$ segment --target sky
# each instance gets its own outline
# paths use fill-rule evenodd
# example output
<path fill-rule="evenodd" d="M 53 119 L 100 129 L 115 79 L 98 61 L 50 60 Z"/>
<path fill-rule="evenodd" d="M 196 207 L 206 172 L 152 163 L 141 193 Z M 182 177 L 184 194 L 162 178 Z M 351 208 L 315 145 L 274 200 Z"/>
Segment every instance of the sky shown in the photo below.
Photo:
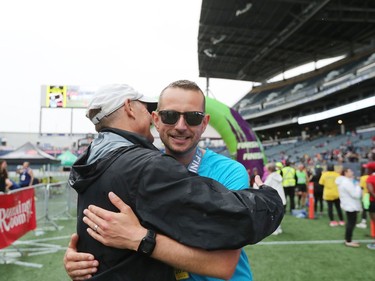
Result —
<path fill-rule="evenodd" d="M 146 95 L 155 96 L 170 82 L 181 79 L 194 80 L 205 92 L 206 88 L 206 78 L 199 78 L 197 46 L 201 1 L 195 0 L 145 0 L 141 1 L 121 0 L 66 0 L 62 1 L 50 0 L 13 0 L 0 2 L 0 94 L 1 100 L 0 121 L 0 132 L 38 132 L 69 133 L 71 127 L 76 132 L 94 131 L 92 125 L 84 116 L 84 110 L 75 110 L 74 113 L 41 111 L 41 85 L 75 85 L 95 87 L 111 83 L 127 83 Z M 229 106 L 233 105 L 251 89 L 252 82 L 217 79 L 210 79 L 209 95 Z"/>

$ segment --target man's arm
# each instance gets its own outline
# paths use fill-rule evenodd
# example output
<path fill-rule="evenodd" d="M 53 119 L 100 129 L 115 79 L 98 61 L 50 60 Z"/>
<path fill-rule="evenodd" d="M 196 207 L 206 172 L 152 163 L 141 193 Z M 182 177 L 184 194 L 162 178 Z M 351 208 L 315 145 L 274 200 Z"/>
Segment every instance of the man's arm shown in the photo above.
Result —
<path fill-rule="evenodd" d="M 30 169 L 29 168 L 28 173 L 30 176 L 31 177 L 30 180 L 29 186 L 32 186 L 33 185 L 34 177 L 33 171 L 34 170 Z"/>
<path fill-rule="evenodd" d="M 223 279 L 230 279 L 236 267 L 240 254 L 240 250 L 226 250 L 208 251 L 192 247 L 186 246 L 164 235 L 157 234 L 156 241 L 156 246 L 151 256 L 174 267 L 198 274 L 210 276 Z M 120 211 L 119 213 L 111 212 L 95 206 L 89 206 L 89 209 L 84 211 L 84 222 L 90 226 L 87 230 L 92 237 L 107 246 L 124 249 L 137 250 L 142 238 L 146 236 L 147 229 L 142 226 L 130 207 L 123 202 L 120 198 L 113 193 L 109 193 L 109 197 L 111 201 Z M 96 225 L 98 225 L 97 231 L 94 231 Z"/>
<path fill-rule="evenodd" d="M 199 274 L 216 276 L 223 279 L 229 279 L 234 271 L 240 254 L 240 250 L 229 250 L 207 251 L 185 246 L 163 235 L 157 234 L 157 243 L 152 255 L 153 258 L 163 261 L 175 267 Z M 85 216 L 84 220 L 90 227 L 87 231 L 92 237 L 106 245 L 120 248 L 124 248 L 136 250 L 139 246 L 140 240 L 144 237 L 147 230 L 141 226 L 133 211 L 116 196 L 111 194 L 110 199 L 114 205 L 121 210 L 121 213 L 115 213 L 104 210 L 94 206 L 90 206 L 89 210 L 85 210 Z M 75 244 L 71 242 L 64 258 L 65 269 L 70 277 L 75 280 L 86 280 L 90 274 L 95 272 L 95 267 L 92 255 L 77 252 Z M 99 210 L 109 213 L 109 219 L 105 215 L 97 216 Z M 259 187 L 263 184 L 259 176 L 255 180 Z M 99 226 L 97 229 L 98 233 L 94 232 L 95 225 Z M 112 216 L 117 219 L 111 219 Z"/>
<path fill-rule="evenodd" d="M 146 228 L 151 228 L 157 232 L 162 233 L 175 240 L 189 246 L 210 250 L 238 249 L 246 245 L 257 243 L 274 232 L 280 224 L 284 214 L 284 208 L 281 200 L 275 188 L 260 184 L 259 189 L 228 190 L 225 186 L 210 178 L 196 176 L 190 177 L 185 168 L 176 165 L 177 161 L 172 158 L 168 159 L 161 156 L 154 159 L 143 166 L 142 174 L 136 196 L 136 204 L 131 206 Z"/>
<path fill-rule="evenodd" d="M 152 256 L 154 258 L 164 262 L 176 268 L 184 270 L 196 274 L 214 277 L 226 280 L 230 279 L 234 272 L 240 256 L 241 249 L 235 250 L 222 250 L 208 251 L 195 248 L 189 247 L 177 242 L 166 236 L 160 235 L 158 233 L 156 246 Z"/>
<path fill-rule="evenodd" d="M 156 241 L 156 246 L 151 257 L 164 262 L 176 268 L 203 275 L 207 275 L 222 279 L 229 279 L 233 274 L 240 255 L 240 250 L 228 250 L 208 251 L 186 246 L 173 240 L 165 235 L 157 234 Z M 84 211 L 86 216 L 83 220 L 91 227 L 86 231 L 94 238 L 105 245 L 118 248 L 126 249 L 137 250 L 141 240 L 146 235 L 147 229 L 140 225 L 139 221 L 130 207 L 112 192 L 109 197 L 111 201 L 122 212 L 116 213 L 105 210 L 95 206 L 90 206 L 89 209 Z M 91 277 L 97 270 L 98 263 L 91 254 L 77 252 L 76 246 L 78 239 L 78 235 L 73 234 L 64 258 L 64 266 L 67 273 L 72 280 L 85 280 Z M 98 225 L 97 232 L 94 231 L 95 225 Z"/>
<path fill-rule="evenodd" d="M 5 192 L 9 192 L 10 190 L 11 185 L 12 187 L 12 182 L 8 179 L 10 178 L 6 178 L 5 181 Z"/>
<path fill-rule="evenodd" d="M 153 258 L 166 262 L 171 261 L 170 265 L 181 269 L 203 275 L 210 275 L 222 279 L 230 279 L 234 272 L 239 256 L 240 250 L 206 251 L 187 247 L 163 235 L 157 234 L 157 243 L 152 255 Z M 78 237 L 76 234 L 73 234 L 67 250 L 64 256 L 64 266 L 67 273 L 72 280 L 85 280 L 91 278 L 93 273 L 97 272 L 98 262 L 91 254 L 77 252 L 76 245 Z"/>

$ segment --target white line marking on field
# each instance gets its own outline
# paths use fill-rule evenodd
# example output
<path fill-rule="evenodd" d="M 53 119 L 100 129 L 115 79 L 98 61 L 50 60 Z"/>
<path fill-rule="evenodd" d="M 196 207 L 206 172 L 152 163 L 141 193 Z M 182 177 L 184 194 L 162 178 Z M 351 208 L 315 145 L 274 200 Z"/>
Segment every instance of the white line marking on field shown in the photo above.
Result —
<path fill-rule="evenodd" d="M 339 244 L 344 243 L 344 240 L 317 240 L 313 241 L 280 241 L 260 242 L 255 245 L 300 245 L 319 244 Z M 370 240 L 357 240 L 353 239 L 353 241 L 363 243 L 373 243 L 374 241 L 374 239 Z"/>
<path fill-rule="evenodd" d="M 5 264 L 12 264 L 24 266 L 29 267 L 37 268 L 41 268 L 44 266 L 41 264 L 31 263 L 18 261 L 16 260 L 10 260 L 4 263 Z"/>
<path fill-rule="evenodd" d="M 37 239 L 21 241 L 19 240 L 14 242 L 13 244 L 23 244 L 32 243 L 41 242 L 50 241 L 66 239 L 70 239 L 71 236 L 68 235 L 66 236 L 51 237 L 49 238 Z"/>
<path fill-rule="evenodd" d="M 21 240 L 16 241 L 11 245 L 15 247 L 10 247 L 6 249 L 0 249 L 0 264 L 14 264 L 28 267 L 41 268 L 44 266 L 39 264 L 24 262 L 18 260 L 18 258 L 22 257 L 24 254 L 28 256 L 44 255 L 47 254 L 55 253 L 62 250 L 65 251 L 67 248 L 67 246 L 63 246 L 52 244 L 42 243 L 45 242 L 54 241 L 66 239 L 70 239 L 70 236 L 58 236 L 60 237 L 42 238 L 44 239 L 26 240 L 23 241 Z M 29 247 L 24 247 L 20 248 L 16 246 L 24 246 L 26 245 Z"/>

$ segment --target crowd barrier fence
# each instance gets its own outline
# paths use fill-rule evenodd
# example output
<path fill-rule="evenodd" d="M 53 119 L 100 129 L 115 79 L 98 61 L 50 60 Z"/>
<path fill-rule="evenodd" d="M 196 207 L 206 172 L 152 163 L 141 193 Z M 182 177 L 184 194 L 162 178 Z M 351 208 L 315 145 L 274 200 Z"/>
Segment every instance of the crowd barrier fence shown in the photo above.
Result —
<path fill-rule="evenodd" d="M 35 201 L 37 220 L 37 231 L 53 230 L 57 230 L 60 228 L 56 222 L 58 220 L 65 219 L 69 219 L 73 218 L 76 209 L 77 195 L 76 191 L 70 188 L 67 181 L 62 181 L 57 183 L 39 184 L 34 186 L 35 190 Z"/>

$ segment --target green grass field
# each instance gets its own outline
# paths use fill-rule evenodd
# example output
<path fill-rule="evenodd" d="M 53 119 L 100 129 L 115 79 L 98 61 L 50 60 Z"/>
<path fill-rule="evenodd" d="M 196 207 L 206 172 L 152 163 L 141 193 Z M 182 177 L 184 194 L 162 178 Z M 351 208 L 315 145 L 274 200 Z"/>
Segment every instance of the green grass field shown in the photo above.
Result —
<path fill-rule="evenodd" d="M 283 233 L 277 236 L 272 235 L 256 245 L 246 247 L 246 249 L 253 272 L 254 280 L 262 281 L 269 280 L 295 281 L 306 280 L 310 281 L 337 280 L 375 280 L 374 270 L 372 270 L 375 257 L 375 251 L 370 251 L 366 246 L 367 242 L 372 241 L 369 228 L 365 229 L 360 229 L 356 228 L 354 232 L 353 240 L 358 241 L 362 241 L 360 248 L 349 248 L 343 245 L 345 227 L 333 227 L 328 226 L 329 221 L 327 217 L 314 220 L 296 218 L 289 215 L 286 215 L 282 223 Z"/>
<path fill-rule="evenodd" d="M 282 223 L 283 233 L 277 236 L 272 235 L 260 243 L 245 248 L 250 261 L 255 281 L 279 280 L 284 281 L 298 281 L 303 280 L 307 281 L 364 280 L 374 280 L 373 264 L 375 259 L 375 251 L 368 250 L 365 245 L 371 240 L 369 228 L 365 229 L 355 229 L 353 240 L 362 241 L 361 247 L 356 249 L 345 247 L 343 243 L 344 227 L 337 227 L 333 228 L 328 226 L 327 216 L 314 220 L 296 218 L 290 215 L 286 215 Z M 15 259 L 20 262 L 29 263 L 34 266 L 42 266 L 41 268 L 33 267 L 28 264 L 23 265 L 9 264 L 0 264 L 0 280 L 13 281 L 69 280 L 63 268 L 62 259 L 71 234 L 75 228 L 75 219 L 55 221 L 61 229 L 57 231 L 48 231 L 41 235 L 36 236 L 36 232 L 30 232 L 20 239 L 18 243 L 34 242 L 33 246 L 22 244 L 16 245 L 20 249 L 33 249 L 28 255 Z M 0 261 L 6 254 L 9 259 L 9 250 L 13 250 L 16 246 L 11 246 L 0 252 Z"/>

